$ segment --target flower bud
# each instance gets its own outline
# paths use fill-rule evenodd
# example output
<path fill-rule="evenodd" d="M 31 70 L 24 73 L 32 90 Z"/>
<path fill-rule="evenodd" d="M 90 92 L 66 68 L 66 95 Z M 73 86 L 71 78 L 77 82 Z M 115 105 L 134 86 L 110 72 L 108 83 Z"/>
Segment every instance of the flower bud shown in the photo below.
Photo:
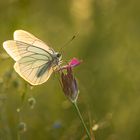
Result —
<path fill-rule="evenodd" d="M 73 102 L 75 102 L 77 100 L 79 91 L 78 88 L 77 82 L 73 74 L 71 66 L 69 66 L 66 68 L 66 72 L 65 74 L 62 70 L 61 77 L 61 83 L 63 91 L 66 96 L 67 97 Z"/>

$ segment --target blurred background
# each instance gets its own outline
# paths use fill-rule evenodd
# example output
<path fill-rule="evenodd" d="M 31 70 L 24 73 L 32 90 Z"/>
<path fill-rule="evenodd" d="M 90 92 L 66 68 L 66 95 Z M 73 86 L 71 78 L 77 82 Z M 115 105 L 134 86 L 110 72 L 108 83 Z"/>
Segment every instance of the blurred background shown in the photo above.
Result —
<path fill-rule="evenodd" d="M 140 1 L 136 0 L 58 0 L 0 0 L 0 42 L 1 46 L 0 51 L 0 133 L 0 140 L 16 140 L 19 127 L 19 122 L 21 131 L 27 130 L 20 133 L 21 140 L 82 140 L 86 139 L 84 130 L 78 117 L 72 105 L 66 98 L 63 93 L 59 83 L 58 78 L 54 75 L 44 84 L 37 86 L 32 89 L 28 86 L 26 92 L 25 100 L 21 112 L 17 114 L 17 110 L 21 105 L 21 95 L 25 90 L 26 86 L 26 82 L 16 74 L 13 68 L 14 61 L 7 55 L 2 46 L 3 41 L 13 38 L 13 32 L 18 29 L 23 29 L 35 35 L 57 51 L 75 34 L 78 33 L 75 39 L 64 48 L 63 59 L 67 61 L 74 57 L 84 61 L 81 65 L 74 69 L 74 73 L 77 78 L 80 92 L 78 100 L 78 105 L 86 123 L 95 136 L 96 140 L 140 140 L 140 51 Z M 27 100 L 32 100 L 32 104 Z"/>

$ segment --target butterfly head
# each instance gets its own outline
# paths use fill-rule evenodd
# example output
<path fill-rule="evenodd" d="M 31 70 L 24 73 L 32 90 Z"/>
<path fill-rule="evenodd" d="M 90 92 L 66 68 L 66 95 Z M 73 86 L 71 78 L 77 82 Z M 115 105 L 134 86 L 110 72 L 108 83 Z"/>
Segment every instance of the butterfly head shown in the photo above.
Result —
<path fill-rule="evenodd" d="M 55 60 L 55 64 L 59 65 L 61 62 L 62 56 L 59 52 L 55 52 L 54 55 Z"/>
<path fill-rule="evenodd" d="M 56 57 L 59 59 L 63 58 L 62 57 L 62 55 L 58 52 L 56 52 Z"/>

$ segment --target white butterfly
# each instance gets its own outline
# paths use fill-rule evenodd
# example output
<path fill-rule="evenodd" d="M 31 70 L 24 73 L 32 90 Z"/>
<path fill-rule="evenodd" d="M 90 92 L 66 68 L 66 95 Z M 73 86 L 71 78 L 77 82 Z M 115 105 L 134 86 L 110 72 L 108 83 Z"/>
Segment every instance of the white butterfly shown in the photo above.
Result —
<path fill-rule="evenodd" d="M 16 30 L 14 33 L 14 40 L 9 40 L 4 42 L 3 45 L 4 48 L 7 52 L 16 62 L 14 65 L 14 68 L 17 73 L 24 79 L 32 85 L 39 85 L 47 81 L 54 70 L 60 65 L 61 59 L 61 54 L 57 52 L 56 52 L 51 48 L 50 48 L 42 41 L 37 38 L 33 35 L 23 30 Z"/>

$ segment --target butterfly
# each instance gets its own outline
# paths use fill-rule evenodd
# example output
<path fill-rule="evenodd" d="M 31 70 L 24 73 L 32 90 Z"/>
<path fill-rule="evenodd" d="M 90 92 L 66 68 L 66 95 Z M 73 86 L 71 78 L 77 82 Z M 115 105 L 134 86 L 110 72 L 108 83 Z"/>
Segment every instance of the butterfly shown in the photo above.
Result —
<path fill-rule="evenodd" d="M 14 40 L 8 40 L 3 43 L 3 46 L 7 53 L 16 61 L 14 65 L 14 68 L 17 73 L 25 80 L 32 85 L 39 85 L 47 81 L 53 72 L 60 66 L 62 57 L 60 53 L 56 52 L 42 41 L 30 33 L 26 31 L 22 30 L 16 30 L 13 36 Z"/>

